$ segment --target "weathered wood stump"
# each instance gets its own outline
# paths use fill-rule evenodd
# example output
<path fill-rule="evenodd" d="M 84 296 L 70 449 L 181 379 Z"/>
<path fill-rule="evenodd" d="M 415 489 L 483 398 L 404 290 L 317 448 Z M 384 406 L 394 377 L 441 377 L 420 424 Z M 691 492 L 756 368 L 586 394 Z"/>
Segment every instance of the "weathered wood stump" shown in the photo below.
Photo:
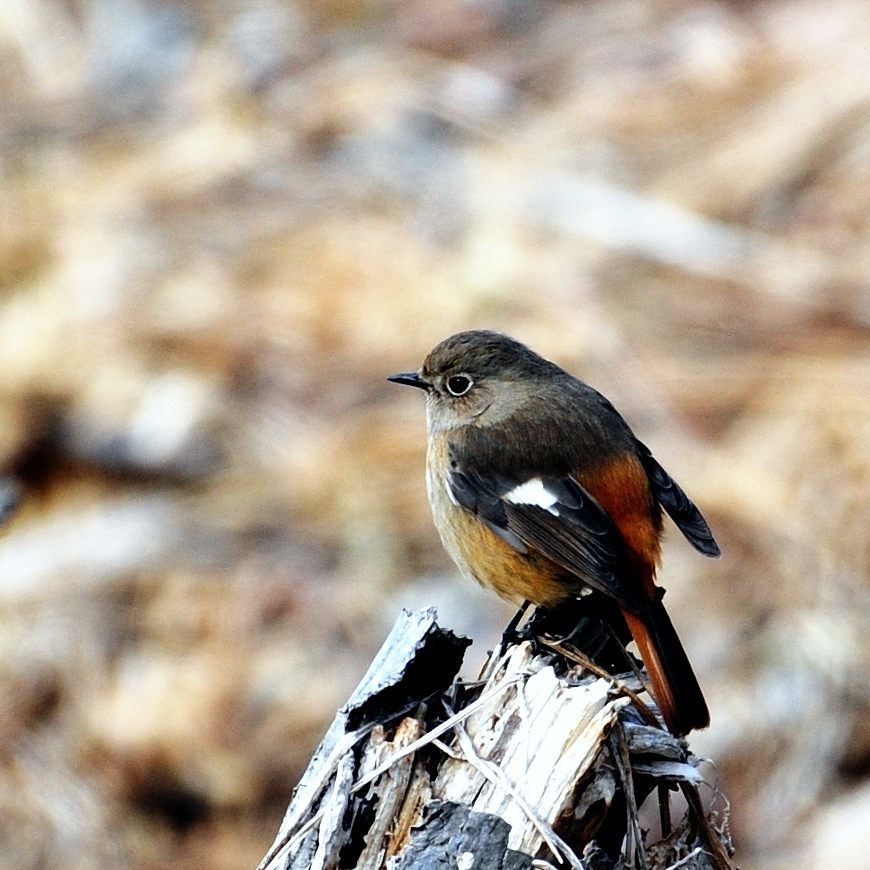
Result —
<path fill-rule="evenodd" d="M 536 867 L 607 868 L 733 868 L 724 797 L 715 786 L 707 785 L 700 760 L 662 727 L 638 695 L 644 688 L 635 672 L 613 677 L 556 642 L 527 640 L 507 646 L 488 659 L 479 682 L 466 684 L 456 679 L 468 641 L 438 626 L 432 609 L 402 614 L 359 686 L 334 720 L 296 788 L 276 838 L 258 870 L 353 868 L 402 870 L 455 867 L 500 870 Z M 655 807 L 647 820 L 640 808 L 648 796 Z M 673 789 L 682 792 L 679 811 L 669 800 Z M 654 838 L 644 826 L 661 830 Z"/>

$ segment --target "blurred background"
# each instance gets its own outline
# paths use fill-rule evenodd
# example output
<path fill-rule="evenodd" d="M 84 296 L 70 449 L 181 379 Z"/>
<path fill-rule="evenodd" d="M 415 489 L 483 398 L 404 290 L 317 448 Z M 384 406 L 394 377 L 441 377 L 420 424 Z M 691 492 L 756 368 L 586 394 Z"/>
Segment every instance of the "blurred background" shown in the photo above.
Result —
<path fill-rule="evenodd" d="M 21 501 L 0 535 L 0 867 L 250 868 L 265 852 L 308 756 L 403 608 L 438 605 L 442 624 L 476 638 L 465 667 L 474 675 L 511 609 L 457 577 L 431 527 L 423 484 L 424 398 L 384 382 L 386 373 L 416 368 L 436 341 L 461 328 L 492 327 L 521 339 L 603 390 L 708 516 L 725 554 L 717 563 L 698 557 L 671 527 L 662 575 L 671 611 L 708 695 L 714 723 L 691 744 L 716 762 L 731 808 L 740 865 L 760 869 L 870 867 L 868 511 L 870 460 L 870 7 L 865 0 L 565 0 L 3 0 L 0 16 L 0 508 Z"/>

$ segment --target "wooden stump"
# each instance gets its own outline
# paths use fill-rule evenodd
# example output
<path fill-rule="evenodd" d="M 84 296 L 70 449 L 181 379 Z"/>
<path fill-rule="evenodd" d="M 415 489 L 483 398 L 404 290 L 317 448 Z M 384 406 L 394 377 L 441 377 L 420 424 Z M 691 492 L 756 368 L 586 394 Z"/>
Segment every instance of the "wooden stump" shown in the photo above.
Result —
<path fill-rule="evenodd" d="M 705 769 L 684 743 L 663 729 L 638 695 L 644 688 L 634 672 L 614 678 L 557 644 L 519 642 L 486 661 L 480 681 L 469 685 L 456 679 L 468 641 L 438 626 L 432 609 L 411 613 L 403 612 L 363 680 L 332 723 L 295 791 L 275 841 L 257 870 L 344 868 L 403 870 L 437 868 L 500 870 L 535 867 L 608 868 L 733 868 L 725 799 L 715 786 L 705 783 Z M 648 819 L 640 808 L 648 796 L 654 805 Z M 677 810 L 670 798 L 675 788 L 681 793 Z M 655 838 L 643 830 L 653 825 L 661 830 Z"/>

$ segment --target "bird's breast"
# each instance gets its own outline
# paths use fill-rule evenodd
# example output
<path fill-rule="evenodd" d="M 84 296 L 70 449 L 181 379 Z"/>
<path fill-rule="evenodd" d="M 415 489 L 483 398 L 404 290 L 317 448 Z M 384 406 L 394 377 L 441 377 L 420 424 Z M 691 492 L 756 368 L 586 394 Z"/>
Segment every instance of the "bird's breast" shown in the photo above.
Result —
<path fill-rule="evenodd" d="M 434 437 L 430 440 L 427 456 L 426 485 L 434 522 L 444 548 L 465 577 L 493 590 L 502 597 L 517 604 L 527 600 L 539 605 L 550 607 L 579 592 L 584 584 L 535 550 L 520 553 L 492 531 L 472 512 L 462 507 L 453 499 L 448 483 L 449 459 L 446 440 Z"/>

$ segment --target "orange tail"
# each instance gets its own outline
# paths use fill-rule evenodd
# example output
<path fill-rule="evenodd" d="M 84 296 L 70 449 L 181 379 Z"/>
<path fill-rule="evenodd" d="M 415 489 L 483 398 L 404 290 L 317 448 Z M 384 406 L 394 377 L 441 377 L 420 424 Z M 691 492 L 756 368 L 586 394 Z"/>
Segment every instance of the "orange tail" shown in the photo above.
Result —
<path fill-rule="evenodd" d="M 694 729 L 706 727 L 709 723 L 709 714 L 705 700 L 690 663 L 671 621 L 661 601 L 656 599 L 646 601 L 642 616 L 624 610 L 624 616 L 638 647 L 652 684 L 652 693 L 661 711 L 669 730 L 675 735 L 682 736 Z"/>

